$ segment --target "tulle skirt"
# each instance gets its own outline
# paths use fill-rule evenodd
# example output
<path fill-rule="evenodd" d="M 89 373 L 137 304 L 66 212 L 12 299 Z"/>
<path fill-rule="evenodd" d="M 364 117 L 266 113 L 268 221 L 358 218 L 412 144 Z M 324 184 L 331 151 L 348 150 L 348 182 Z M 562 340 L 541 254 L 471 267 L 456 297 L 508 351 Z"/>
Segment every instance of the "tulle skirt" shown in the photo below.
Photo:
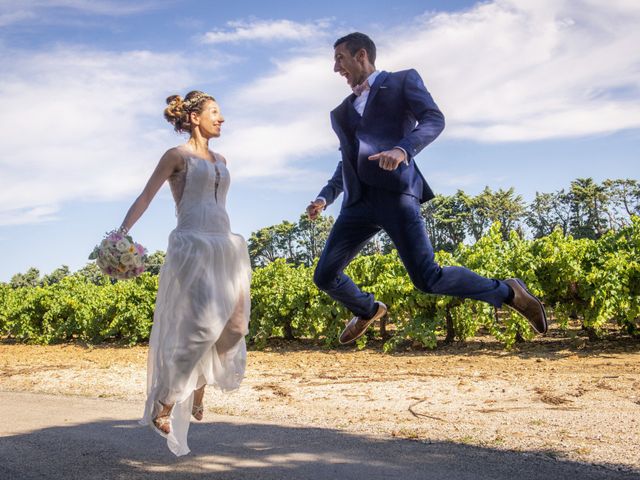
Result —
<path fill-rule="evenodd" d="M 212 233 L 175 229 L 170 235 L 166 258 L 160 273 L 159 286 L 149 344 L 147 386 L 147 399 L 142 424 L 150 425 L 160 409 L 159 401 L 167 405 L 174 404 L 170 417 L 171 433 L 166 436 L 169 449 L 178 456 L 189 453 L 187 438 L 193 402 L 193 391 L 204 385 L 212 385 L 222 391 L 231 391 L 238 388 L 243 378 L 246 364 L 246 351 L 245 336 L 248 332 L 250 305 L 249 291 L 251 271 L 247 245 L 241 236 L 230 233 Z"/>

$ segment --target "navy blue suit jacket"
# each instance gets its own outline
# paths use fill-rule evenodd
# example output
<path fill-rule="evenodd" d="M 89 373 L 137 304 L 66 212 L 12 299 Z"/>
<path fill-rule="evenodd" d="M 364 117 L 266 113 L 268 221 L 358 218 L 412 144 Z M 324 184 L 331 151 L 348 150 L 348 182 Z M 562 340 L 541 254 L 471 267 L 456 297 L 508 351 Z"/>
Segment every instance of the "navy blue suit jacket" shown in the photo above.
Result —
<path fill-rule="evenodd" d="M 380 72 L 371 87 L 363 115 L 359 116 L 353 105 L 354 95 L 348 96 L 331 114 L 332 126 L 339 139 L 342 157 L 332 177 L 318 195 L 325 198 L 328 206 L 344 191 L 342 209 L 354 203 L 361 197 L 363 184 L 400 193 L 415 196 L 422 203 L 433 198 L 434 194 L 416 165 L 414 157 L 438 136 L 444 128 L 444 117 L 431 97 L 418 73 L 412 69 L 398 72 Z M 408 165 L 402 164 L 394 171 L 382 170 L 376 161 L 367 160 L 370 155 L 397 147 L 402 147 L 407 153 Z"/>

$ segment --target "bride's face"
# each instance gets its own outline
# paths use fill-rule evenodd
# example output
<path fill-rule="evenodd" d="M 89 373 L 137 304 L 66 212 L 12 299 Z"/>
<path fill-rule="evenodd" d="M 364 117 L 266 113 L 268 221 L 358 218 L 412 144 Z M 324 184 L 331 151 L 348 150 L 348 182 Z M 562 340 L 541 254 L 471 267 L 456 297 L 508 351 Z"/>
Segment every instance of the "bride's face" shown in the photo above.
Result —
<path fill-rule="evenodd" d="M 220 137 L 221 132 L 221 124 L 225 121 L 220 111 L 218 104 L 214 101 L 208 100 L 205 104 L 201 113 L 197 115 L 194 124 L 198 126 L 202 135 L 206 138 Z"/>

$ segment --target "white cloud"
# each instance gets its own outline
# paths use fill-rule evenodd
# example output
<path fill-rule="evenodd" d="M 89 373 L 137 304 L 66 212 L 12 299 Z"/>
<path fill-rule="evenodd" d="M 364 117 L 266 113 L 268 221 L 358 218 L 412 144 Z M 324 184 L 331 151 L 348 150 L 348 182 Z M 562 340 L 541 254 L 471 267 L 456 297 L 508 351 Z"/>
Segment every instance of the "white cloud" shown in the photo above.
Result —
<path fill-rule="evenodd" d="M 344 81 L 331 72 L 330 56 L 328 68 L 326 54 L 313 50 L 306 56 L 279 63 L 272 74 L 258 79 L 225 100 L 229 105 L 228 124 L 229 132 L 220 139 L 220 148 L 234 161 L 234 176 L 240 178 L 269 176 L 291 179 L 300 174 L 299 167 L 295 166 L 298 162 L 316 157 L 320 154 L 335 151 L 337 159 L 337 141 L 331 129 L 328 112 L 345 93 Z"/>
<path fill-rule="evenodd" d="M 163 55 L 142 51 L 122 53 L 108 53 L 67 47 L 39 53 L 0 50 L 0 61 L 13 67 L 0 72 L 0 123 L 3 127 L 0 131 L 0 224 L 28 223 L 50 219 L 62 202 L 89 199 L 111 199 L 133 194 L 141 189 L 163 149 L 171 143 L 178 143 L 162 117 L 162 106 L 167 95 L 183 90 L 193 81 L 192 68 L 179 56 L 167 54 Z"/>
<path fill-rule="evenodd" d="M 523 2 L 514 0 L 497 0 L 459 12 L 431 14 L 391 30 L 369 32 L 379 46 L 377 67 L 388 70 L 417 68 L 448 120 L 444 138 L 504 142 L 593 135 L 640 127 L 640 49 L 640 9 L 634 1 L 613 0 L 603 7 L 593 0 Z M 224 57 L 217 55 L 218 65 L 201 56 L 138 52 L 112 53 L 63 47 L 37 54 L 0 49 L 0 60 L 11 67 L 0 72 L 0 129 L 0 224 L 54 219 L 58 206 L 69 201 L 130 196 L 139 190 L 163 149 L 178 142 L 160 116 L 165 95 L 203 83 L 202 64 L 214 71 Z M 284 39 L 293 34 L 306 40 L 302 49 L 278 53 L 271 71 L 218 96 L 226 121 L 221 139 L 212 145 L 228 157 L 234 178 L 295 185 L 317 180 L 318 171 L 331 172 L 335 164 L 311 167 L 315 158 L 338 158 L 337 141 L 329 124 L 329 112 L 350 92 L 344 80 L 332 71 L 332 38 L 327 38 L 328 26 L 319 26 L 320 37 L 311 36 L 315 24 L 258 21 L 232 25 L 213 42 Z M 215 73 L 227 76 L 229 64 Z"/>
<path fill-rule="evenodd" d="M 31 208 L 17 209 L 14 210 L 0 209 L 0 225 L 3 226 L 24 224 L 43 223 L 41 222 L 56 220 L 55 213 L 59 210 L 59 205 L 55 204 L 53 204 L 46 206 L 39 206 Z"/>
<path fill-rule="evenodd" d="M 0 27 L 2 27 L 10 25 L 34 18 L 36 16 L 34 12 L 29 11 L 20 9 L 9 11 L 4 11 L 0 9 Z"/>
<path fill-rule="evenodd" d="M 278 41 L 305 41 L 317 39 L 317 37 L 323 35 L 328 23 L 325 19 L 312 23 L 300 23 L 284 19 L 267 21 L 257 20 L 248 22 L 240 21 L 228 22 L 227 25 L 232 30 L 216 30 L 205 33 L 201 40 L 208 44 L 248 41 L 259 41 L 263 42 Z"/>
<path fill-rule="evenodd" d="M 20 0 L 19 2 L 9 1 L 0 1 L 0 26 L 5 16 L 7 17 L 7 24 L 40 17 L 39 13 L 46 11 L 59 10 L 65 10 L 82 14 L 90 14 L 112 16 L 128 15 L 158 8 L 158 2 L 153 2 L 147 1 L 134 3 L 111 0 Z"/>
<path fill-rule="evenodd" d="M 410 27 L 403 25 L 390 33 L 372 34 L 378 45 L 379 69 L 396 70 L 414 67 L 421 73 L 447 119 L 444 137 L 494 142 L 531 140 L 590 135 L 640 127 L 640 112 L 637 107 L 640 96 L 640 50 L 636 49 L 640 41 L 640 9 L 621 1 L 604 8 L 587 1 L 558 2 L 549 0 L 532 3 L 506 0 L 484 3 L 462 12 L 426 15 Z M 245 177 L 286 176 L 300 160 L 331 151 L 338 144 L 329 126 L 328 113 L 348 92 L 345 81 L 332 72 L 332 44 L 323 41 L 323 45 L 276 63 L 275 71 L 239 88 L 227 102 L 232 106 L 230 119 L 243 129 L 222 138 L 223 147 L 239 161 L 239 175 Z M 616 88 L 626 90 L 626 96 L 615 95 Z"/>
<path fill-rule="evenodd" d="M 383 38 L 380 56 L 390 70 L 414 67 L 421 73 L 448 121 L 446 136 L 492 142 L 544 139 L 598 134 L 640 127 L 640 112 L 636 106 L 640 95 L 640 33 L 640 6 L 635 2 L 626 1 L 610 2 L 604 6 L 595 1 L 536 1 L 499 0 L 491 3 L 481 4 L 465 12 L 427 16 L 414 27 Z"/>
<path fill-rule="evenodd" d="M 21 0 L 18 2 L 12 2 L 6 1 L 0 2 L 0 12 L 23 11 L 31 11 L 39 9 L 58 9 L 63 8 L 80 12 L 101 15 L 127 15 L 151 9 L 157 7 L 158 3 L 167 3 L 165 2 L 154 2 L 146 1 L 131 3 L 106 0 Z"/>
<path fill-rule="evenodd" d="M 455 191 L 480 184 L 483 180 L 476 174 L 466 174 L 462 175 L 457 173 L 452 173 L 448 171 L 440 171 L 438 172 L 431 172 L 429 175 L 429 183 L 436 184 L 443 188 Z"/>

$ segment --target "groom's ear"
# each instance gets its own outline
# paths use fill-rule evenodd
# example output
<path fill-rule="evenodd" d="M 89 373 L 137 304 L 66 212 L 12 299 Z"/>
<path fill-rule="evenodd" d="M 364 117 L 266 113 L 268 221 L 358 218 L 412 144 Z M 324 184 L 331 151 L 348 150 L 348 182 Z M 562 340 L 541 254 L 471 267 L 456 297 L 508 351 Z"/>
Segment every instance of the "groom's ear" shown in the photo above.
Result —
<path fill-rule="evenodd" d="M 370 60 L 367 51 L 363 48 L 356 52 L 355 58 L 357 62 L 364 66 L 371 65 L 373 65 Z"/>

